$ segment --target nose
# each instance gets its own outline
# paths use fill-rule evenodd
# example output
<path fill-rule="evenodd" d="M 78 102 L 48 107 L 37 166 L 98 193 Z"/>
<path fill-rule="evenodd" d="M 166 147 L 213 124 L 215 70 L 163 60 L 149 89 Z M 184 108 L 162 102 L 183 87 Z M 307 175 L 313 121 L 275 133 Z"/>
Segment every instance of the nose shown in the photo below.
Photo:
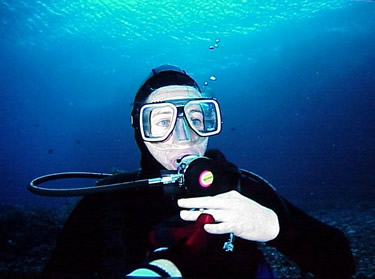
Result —
<path fill-rule="evenodd" d="M 176 141 L 181 142 L 187 142 L 191 141 L 191 133 L 192 131 L 189 126 L 185 118 L 183 117 L 178 117 L 176 123 L 176 125 L 174 129 L 174 133 L 175 135 Z"/>

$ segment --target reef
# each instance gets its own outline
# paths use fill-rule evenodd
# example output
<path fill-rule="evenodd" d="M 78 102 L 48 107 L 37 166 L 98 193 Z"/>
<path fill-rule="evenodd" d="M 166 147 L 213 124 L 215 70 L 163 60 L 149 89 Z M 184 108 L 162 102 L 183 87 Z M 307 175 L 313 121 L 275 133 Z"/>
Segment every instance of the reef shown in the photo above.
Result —
<path fill-rule="evenodd" d="M 39 274 L 47 261 L 60 231 L 66 218 L 66 214 L 63 214 L 57 210 L 49 208 L 25 208 L 20 206 L 6 205 L 2 204 L 0 207 L 0 260 L 0 269 L 1 275 L 15 273 L 19 275 L 26 274 Z"/>

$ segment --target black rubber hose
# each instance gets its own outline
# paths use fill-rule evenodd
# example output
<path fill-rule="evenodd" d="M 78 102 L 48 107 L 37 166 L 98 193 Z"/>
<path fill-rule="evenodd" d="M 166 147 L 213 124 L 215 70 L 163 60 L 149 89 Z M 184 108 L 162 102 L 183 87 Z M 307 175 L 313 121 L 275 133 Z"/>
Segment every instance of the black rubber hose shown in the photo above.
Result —
<path fill-rule="evenodd" d="M 141 187 L 150 186 L 148 179 L 139 180 L 113 184 L 98 186 L 92 186 L 86 187 L 65 189 L 57 188 L 46 188 L 37 186 L 43 183 L 55 180 L 64 179 L 80 178 L 99 179 L 111 176 L 111 174 L 102 173 L 80 172 L 65 172 L 63 173 L 56 173 L 43 176 L 36 178 L 30 182 L 27 188 L 31 192 L 39 195 L 48 196 L 62 197 L 75 196 L 80 196 L 90 194 L 96 194 L 129 189 L 133 189 Z"/>

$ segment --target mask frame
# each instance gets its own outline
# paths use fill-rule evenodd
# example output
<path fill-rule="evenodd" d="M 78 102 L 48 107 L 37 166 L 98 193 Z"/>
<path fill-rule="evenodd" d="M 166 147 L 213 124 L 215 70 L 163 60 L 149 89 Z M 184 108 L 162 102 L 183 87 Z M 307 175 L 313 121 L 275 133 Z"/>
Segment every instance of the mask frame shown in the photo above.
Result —
<path fill-rule="evenodd" d="M 149 103 L 144 104 L 140 107 L 138 116 L 140 132 L 143 140 L 149 142 L 160 142 L 166 140 L 175 128 L 178 119 L 182 118 L 183 121 L 188 123 L 189 127 L 198 135 L 202 137 L 208 137 L 221 133 L 222 123 L 221 112 L 219 104 L 215 98 L 187 98 L 186 99 L 166 100 L 161 102 Z M 169 110 L 170 117 L 168 119 L 170 122 L 168 127 L 163 131 L 163 135 L 159 136 L 151 136 L 151 125 L 150 121 L 152 110 L 160 108 L 165 108 Z M 197 105 L 201 108 L 202 103 L 211 107 L 208 109 L 213 109 L 215 117 L 210 117 L 214 120 L 207 118 L 208 114 L 204 113 L 204 108 L 202 115 L 203 127 L 209 126 L 210 128 L 206 130 L 200 130 L 194 123 L 194 119 L 190 118 L 191 112 L 186 110 L 191 106 Z"/>

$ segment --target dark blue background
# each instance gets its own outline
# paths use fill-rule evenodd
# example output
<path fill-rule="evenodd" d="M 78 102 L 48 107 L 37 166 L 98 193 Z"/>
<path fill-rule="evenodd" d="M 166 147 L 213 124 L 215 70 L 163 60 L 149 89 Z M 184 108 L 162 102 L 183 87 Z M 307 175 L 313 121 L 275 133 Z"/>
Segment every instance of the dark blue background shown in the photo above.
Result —
<path fill-rule="evenodd" d="M 362 200 L 374 197 L 375 179 L 375 149 L 374 145 L 375 109 L 375 2 L 367 1 L 287 1 L 268 1 L 267 5 L 249 1 L 143 1 L 1 1 L 0 6 L 0 130 L 0 195 L 2 203 L 33 205 L 62 205 L 67 199 L 41 197 L 28 193 L 25 186 L 32 179 L 43 174 L 66 171 L 87 171 L 108 172 L 112 167 L 132 171 L 139 166 L 139 154 L 134 141 L 129 117 L 132 99 L 137 89 L 152 67 L 166 63 L 174 64 L 186 69 L 202 86 L 206 80 L 220 102 L 224 117 L 223 133 L 211 139 L 210 147 L 223 149 L 229 160 L 266 178 L 285 196 L 299 203 L 340 199 Z M 216 39 L 220 39 L 217 49 L 210 50 Z M 211 75 L 218 77 L 215 82 L 208 80 Z"/>

